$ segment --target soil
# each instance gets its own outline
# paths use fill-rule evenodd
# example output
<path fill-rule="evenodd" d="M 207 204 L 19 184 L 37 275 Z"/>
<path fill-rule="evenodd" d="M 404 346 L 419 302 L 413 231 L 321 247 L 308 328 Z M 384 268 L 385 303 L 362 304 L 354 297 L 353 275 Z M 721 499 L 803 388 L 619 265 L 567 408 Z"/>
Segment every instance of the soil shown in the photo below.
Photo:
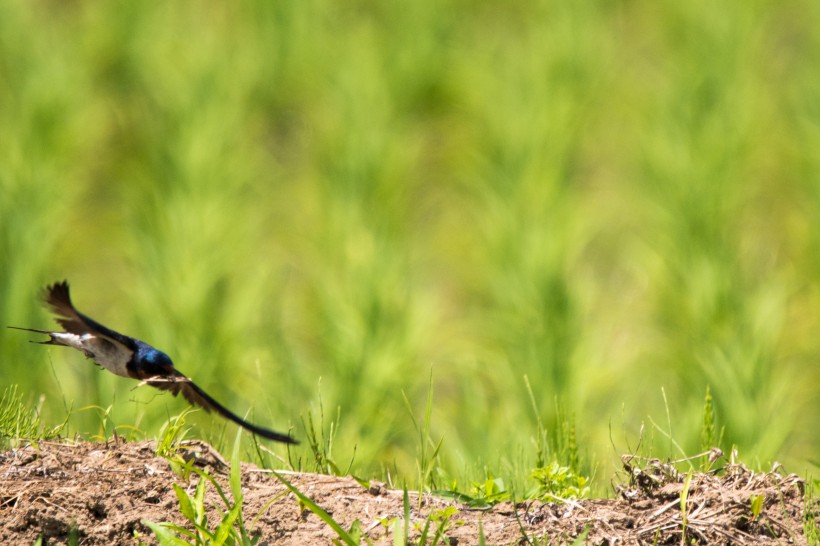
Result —
<path fill-rule="evenodd" d="M 800 477 L 775 473 L 755 473 L 740 465 L 727 465 L 717 474 L 693 474 L 690 479 L 657 460 L 637 465 L 634 457 L 623 458 L 628 482 L 616 488 L 617 498 L 584 500 L 562 504 L 537 502 L 503 503 L 480 510 L 427 494 L 410 493 L 410 543 L 417 543 L 429 515 L 441 515 L 448 506 L 456 507 L 438 544 L 479 545 L 481 532 L 486 544 L 525 544 L 536 539 L 551 545 L 570 544 L 586 530 L 586 545 L 683 544 L 681 493 L 687 490 L 685 544 L 807 544 L 802 517 L 806 512 L 820 525 L 816 504 L 807 508 Z M 67 544 L 72 534 L 84 545 L 158 543 L 143 521 L 173 522 L 189 529 L 194 528 L 182 515 L 173 484 L 177 484 L 193 495 L 199 476 L 192 472 L 187 481 L 174 472 L 166 459 L 156 457 L 154 442 L 94 444 L 39 443 L 36 447 L 27 446 L 0 453 L 0 544 L 32 544 L 41 536 L 47 544 Z M 372 481 L 367 488 L 352 478 L 283 471 L 281 475 L 330 514 L 346 530 L 358 519 L 366 543 L 393 544 L 393 529 L 405 529 L 403 493 Z M 323 521 L 303 505 L 274 475 L 253 465 L 241 465 L 244 496 L 243 515 L 246 528 L 264 545 L 298 545 L 331 544 L 338 535 Z M 210 473 L 230 496 L 228 469 L 215 451 L 202 442 L 191 442 L 182 452 Z M 205 495 L 212 530 L 228 508 L 212 485 Z M 432 522 L 426 539 L 430 545 L 440 522 Z M 756 517 L 751 508 L 755 499 L 762 501 Z"/>

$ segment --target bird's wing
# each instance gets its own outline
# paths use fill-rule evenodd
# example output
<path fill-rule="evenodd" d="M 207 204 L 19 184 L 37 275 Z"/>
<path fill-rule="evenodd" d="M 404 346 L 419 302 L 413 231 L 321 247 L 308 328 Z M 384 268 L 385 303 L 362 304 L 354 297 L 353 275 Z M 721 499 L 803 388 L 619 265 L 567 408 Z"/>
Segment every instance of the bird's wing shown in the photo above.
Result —
<path fill-rule="evenodd" d="M 181 394 L 190 404 L 201 407 L 207 412 L 213 411 L 255 434 L 271 440 L 292 444 L 299 443 L 288 435 L 260 427 L 246 421 L 223 406 L 204 391 L 178 370 L 173 369 L 173 373 L 167 376 L 144 379 L 147 384 L 159 389 L 170 391 L 174 396 Z"/>
<path fill-rule="evenodd" d="M 91 333 L 108 339 L 112 342 L 120 344 L 132 351 L 136 351 L 135 340 L 112 330 L 100 324 L 76 310 L 71 301 L 68 281 L 62 281 L 46 287 L 44 300 L 59 317 L 56 320 L 67 332 L 77 334 Z"/>
<path fill-rule="evenodd" d="M 199 394 L 200 389 L 191 388 L 193 382 L 188 378 L 174 369 L 170 376 L 156 376 L 144 378 L 144 382 L 149 385 L 158 389 L 171 392 L 175 396 L 181 394 L 190 404 L 200 407 L 208 413 L 216 409 L 210 402 L 209 398 Z"/>
<path fill-rule="evenodd" d="M 51 307 L 52 311 L 61 318 L 55 319 L 68 333 L 80 334 L 88 332 L 90 329 L 89 325 L 83 321 L 81 316 L 76 310 L 71 302 L 69 288 L 67 281 L 62 281 L 46 287 L 44 295 L 45 302 Z"/>

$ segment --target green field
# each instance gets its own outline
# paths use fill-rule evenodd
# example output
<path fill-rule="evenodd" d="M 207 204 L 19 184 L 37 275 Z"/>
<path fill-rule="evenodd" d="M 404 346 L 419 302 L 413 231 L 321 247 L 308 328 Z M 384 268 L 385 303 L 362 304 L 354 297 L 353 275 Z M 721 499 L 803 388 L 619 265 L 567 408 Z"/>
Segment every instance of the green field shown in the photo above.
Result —
<path fill-rule="evenodd" d="M 427 422 L 431 444 L 442 442 L 433 477 L 441 483 L 484 479 L 484 471 L 521 483 L 535 463 L 539 419 L 561 457 L 573 425 L 583 470 L 607 485 L 621 453 L 638 449 L 660 456 L 699 453 L 707 386 L 711 391 L 722 449 L 737 447 L 743 460 L 768 467 L 775 459 L 801 474 L 820 459 L 820 38 L 820 4 L 809 2 L 671 2 L 594 0 L 493 3 L 446 1 L 67 2 L 1 0 L 0 5 L 0 324 L 44 328 L 54 324 L 37 299 L 44 284 L 68 278 L 77 308 L 116 330 L 144 339 L 170 354 L 178 368 L 231 408 L 259 423 L 306 438 L 303 419 L 333 431 L 332 459 L 355 474 L 415 482 L 433 447 L 418 437 Z M 61 422 L 70 412 L 68 435 L 152 437 L 185 403 L 101 371 L 74 351 L 28 344 L 36 336 L 4 328 L 0 334 L 0 385 L 15 385 L 48 424 Z M 189 418 L 199 436 L 224 446 L 234 428 L 201 412 Z M 294 453 L 303 461 L 314 461 L 304 443 Z M 430 420 L 424 417 L 432 377 Z"/>

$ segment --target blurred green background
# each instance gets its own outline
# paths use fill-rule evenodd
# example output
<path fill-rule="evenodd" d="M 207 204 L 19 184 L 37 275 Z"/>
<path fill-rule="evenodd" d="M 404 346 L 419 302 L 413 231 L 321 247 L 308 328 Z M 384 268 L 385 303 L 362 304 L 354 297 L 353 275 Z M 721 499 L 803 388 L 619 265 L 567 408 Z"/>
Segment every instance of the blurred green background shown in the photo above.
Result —
<path fill-rule="evenodd" d="M 0 0 L 0 324 L 47 328 L 54 324 L 38 300 L 43 285 L 67 277 L 79 309 L 112 328 L 145 340 L 170 353 L 178 368 L 231 408 L 257 422 L 304 437 L 300 419 L 324 406 L 324 426 L 340 414 L 333 452 L 361 475 L 417 472 L 419 441 L 404 395 L 421 422 L 432 373 L 431 438 L 442 441 L 442 465 L 453 474 L 484 465 L 501 470 L 532 463 L 537 418 L 550 430 L 560 429 L 559 406 L 574 420 L 580 449 L 608 482 L 618 454 L 636 448 L 642 424 L 660 454 L 677 452 L 653 421 L 691 455 L 699 451 L 705 389 L 710 386 L 726 449 L 736 443 L 744 460 L 766 464 L 775 459 L 801 473 L 820 447 L 820 155 L 820 3 L 805 1 L 660 2 L 641 0 L 514 1 L 510 2 L 273 0 L 238 2 L 112 2 Z M 186 404 L 98 370 L 75 352 L 29 345 L 37 337 L 4 328 L 0 334 L 0 383 L 17 385 L 55 423 L 72 407 L 70 432 L 99 434 L 100 416 L 85 405 L 111 406 L 109 426 L 135 425 L 150 436 Z M 223 437 L 229 426 L 199 414 L 193 419 L 203 437 Z M 529 401 L 525 376 L 533 387 L 538 413 Z"/>

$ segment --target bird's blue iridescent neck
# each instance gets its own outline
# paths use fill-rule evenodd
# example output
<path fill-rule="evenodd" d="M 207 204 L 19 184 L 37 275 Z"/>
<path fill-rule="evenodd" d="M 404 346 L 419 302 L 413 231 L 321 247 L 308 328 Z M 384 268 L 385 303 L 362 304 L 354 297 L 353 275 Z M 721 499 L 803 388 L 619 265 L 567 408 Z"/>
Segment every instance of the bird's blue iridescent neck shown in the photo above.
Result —
<path fill-rule="evenodd" d="M 154 375 L 161 375 L 173 368 L 173 363 L 170 357 L 165 353 L 143 342 L 138 342 L 138 349 L 134 357 L 135 364 L 140 370 L 141 374 Z"/>

